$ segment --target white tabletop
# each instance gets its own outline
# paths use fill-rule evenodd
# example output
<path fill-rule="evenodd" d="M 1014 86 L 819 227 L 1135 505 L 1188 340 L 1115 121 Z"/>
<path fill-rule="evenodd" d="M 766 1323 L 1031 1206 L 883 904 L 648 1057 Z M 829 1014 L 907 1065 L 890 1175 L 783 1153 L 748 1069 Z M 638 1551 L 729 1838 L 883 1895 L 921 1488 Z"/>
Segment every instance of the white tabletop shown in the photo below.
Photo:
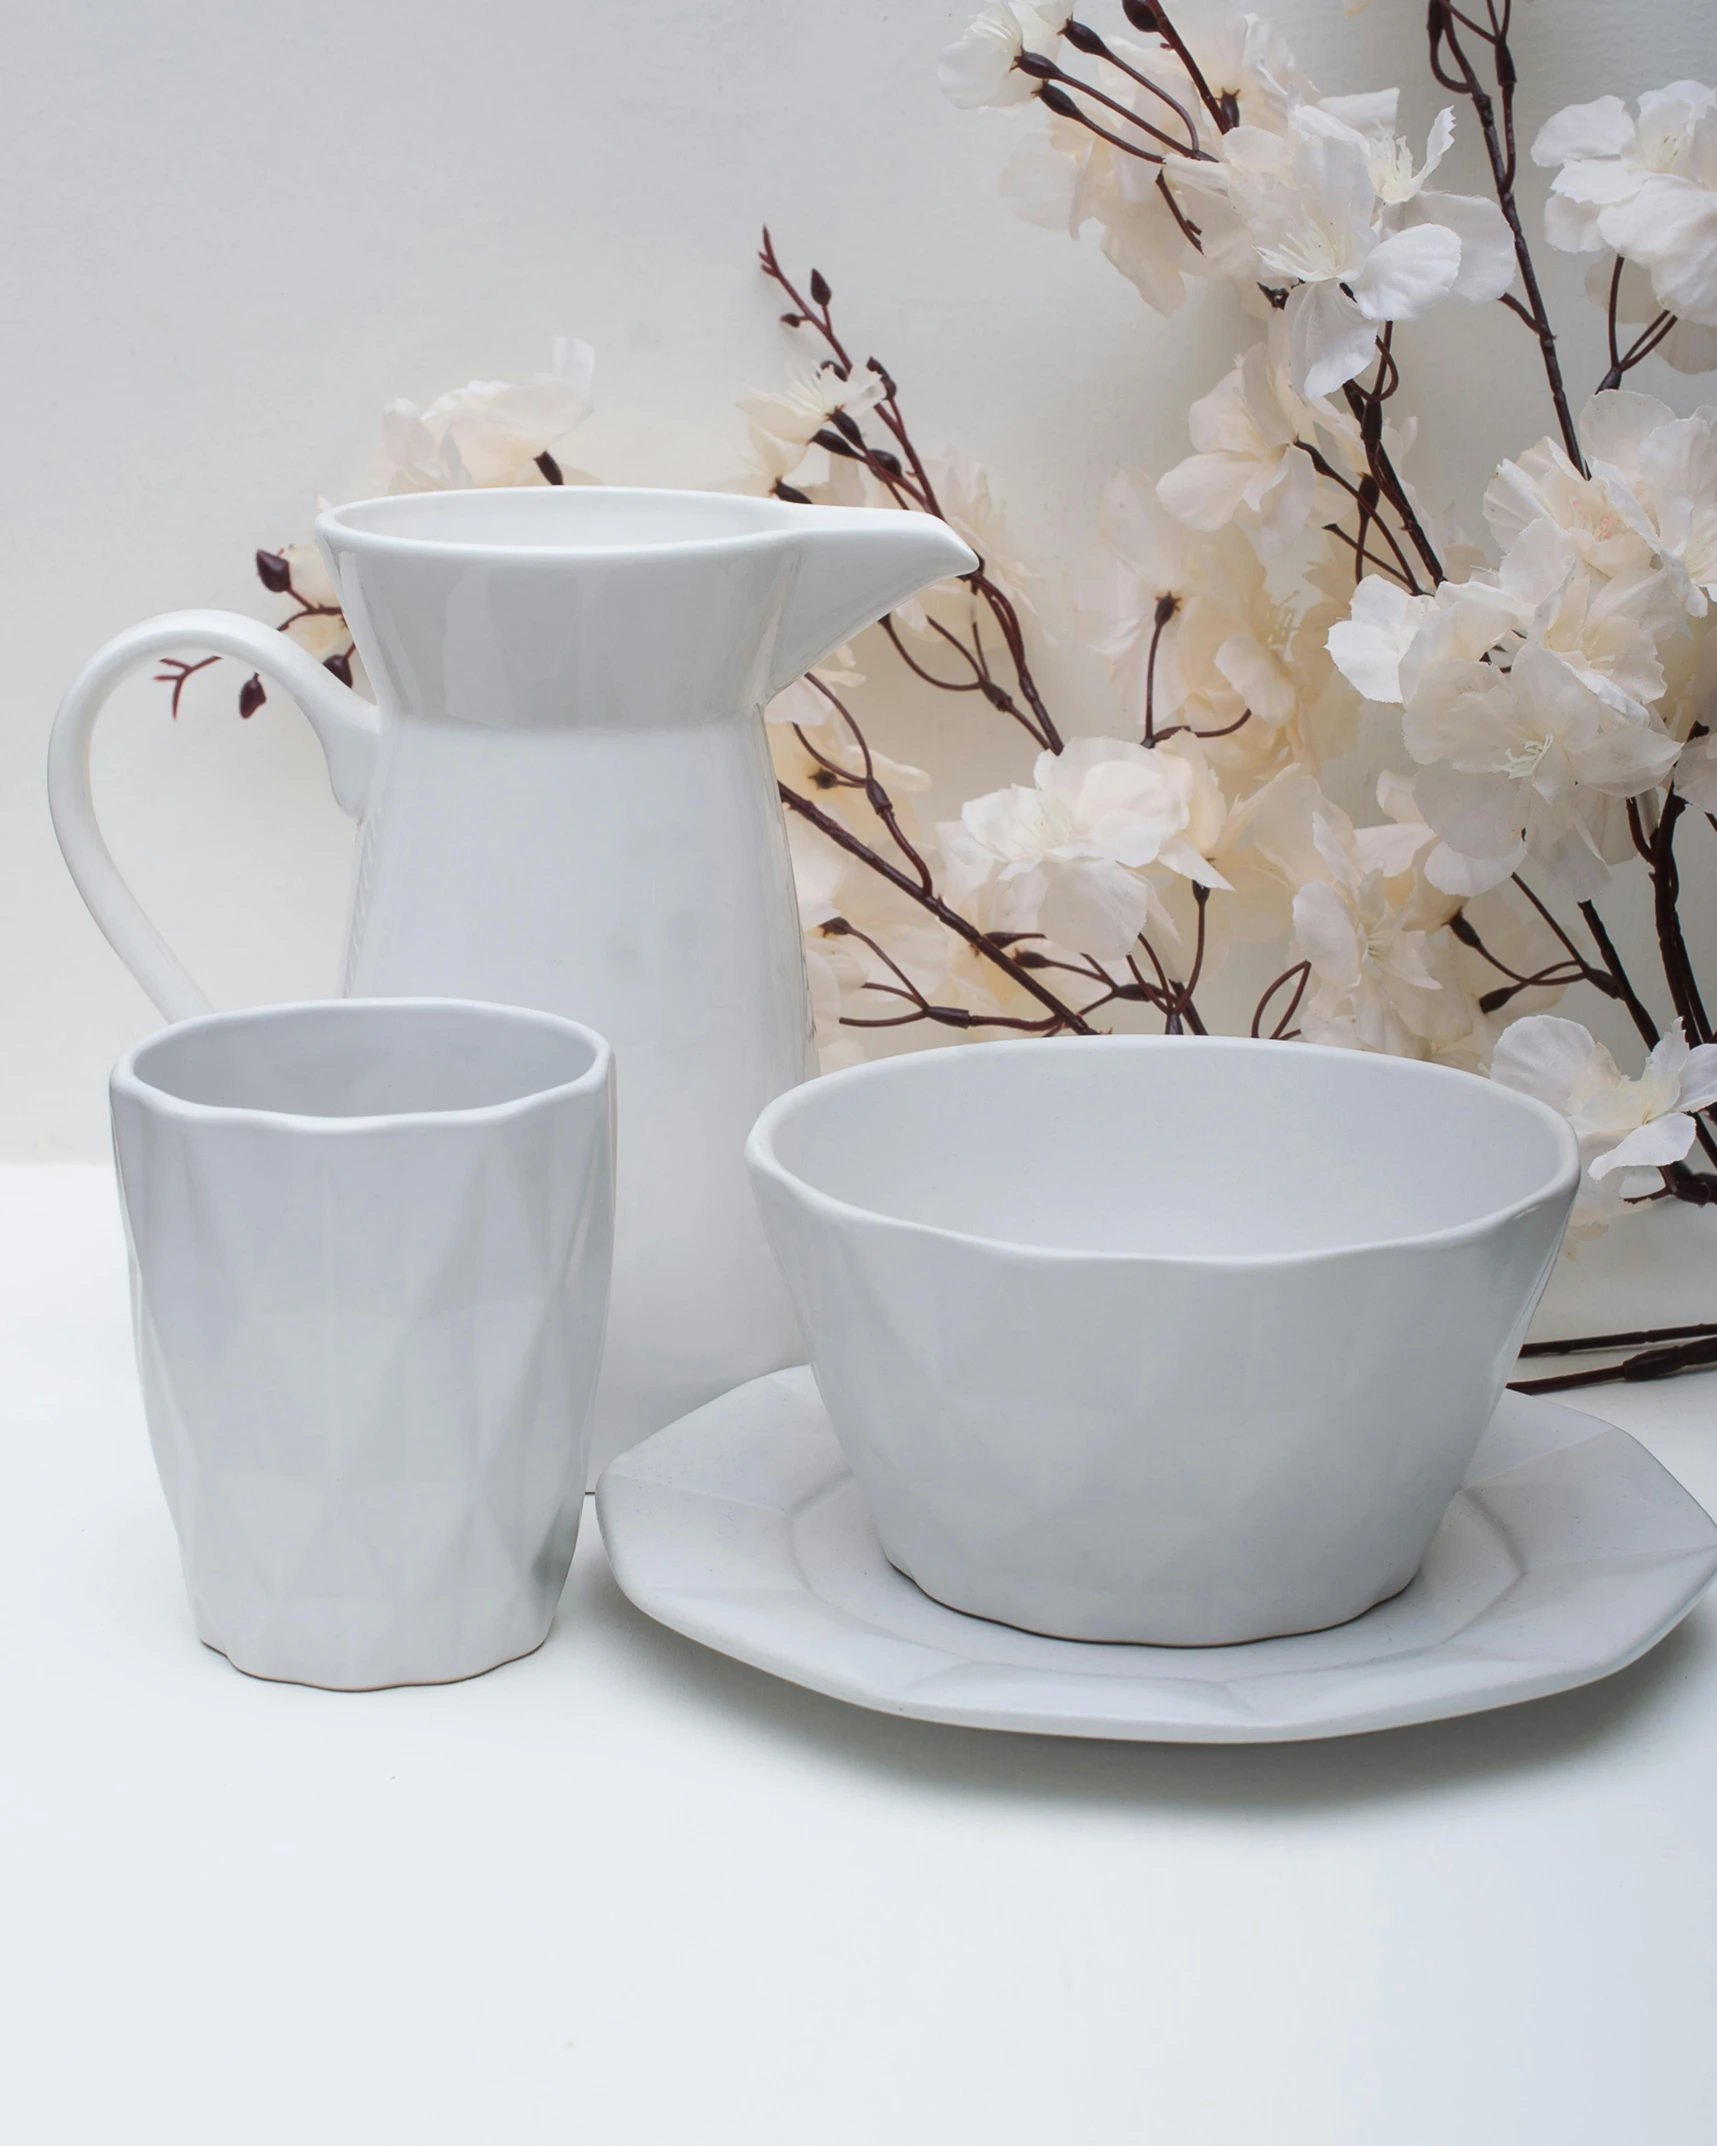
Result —
<path fill-rule="evenodd" d="M 6 1406 L 0 1625 L 0 2131 L 23 2146 L 394 2146 L 727 2146 L 1149 2141 L 1168 2146 L 1705 2146 L 1717 2127 L 1717 1608 L 1710 1601 L 1643 1664 L 1587 1691 L 1465 1721 L 1312 1745 L 1217 1749 L 1087 1745 L 943 1728 L 870 1715 L 771 1681 L 652 1626 L 618 1596 L 589 1516 L 557 1627 L 539 1655 L 459 1687 L 340 1696 L 249 1681 L 194 1641 L 133 1381 L 121 1236 L 105 1171 L 0 1171 L 0 1300 Z M 1717 1378 L 1583 1397 L 1644 1440 L 1708 1505 L 1717 1505 Z"/>

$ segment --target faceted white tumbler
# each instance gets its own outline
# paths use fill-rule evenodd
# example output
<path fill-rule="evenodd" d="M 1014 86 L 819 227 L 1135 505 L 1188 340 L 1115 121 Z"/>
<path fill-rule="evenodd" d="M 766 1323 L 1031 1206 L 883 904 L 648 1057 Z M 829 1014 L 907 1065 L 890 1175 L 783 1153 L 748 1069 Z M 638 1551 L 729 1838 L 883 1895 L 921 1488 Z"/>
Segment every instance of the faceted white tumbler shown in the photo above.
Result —
<path fill-rule="evenodd" d="M 194 1019 L 165 1030 L 125 1055 L 110 1083 L 116 1156 L 131 1264 L 135 1335 L 151 1442 L 179 1539 L 195 1626 L 206 1643 L 255 1676 L 347 1689 L 463 1679 L 536 1648 L 548 1633 L 576 1540 L 608 1297 L 613 1207 L 613 1072 L 605 1040 L 557 1016 L 462 1001 L 325 1001 Z"/>

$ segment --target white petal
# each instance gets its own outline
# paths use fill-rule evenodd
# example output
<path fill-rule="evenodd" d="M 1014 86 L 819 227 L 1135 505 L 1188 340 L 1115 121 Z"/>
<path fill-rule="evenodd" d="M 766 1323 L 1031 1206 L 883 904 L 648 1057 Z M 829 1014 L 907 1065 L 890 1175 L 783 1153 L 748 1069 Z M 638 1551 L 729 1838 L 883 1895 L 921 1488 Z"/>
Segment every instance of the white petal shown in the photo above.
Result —
<path fill-rule="evenodd" d="M 1295 388 L 1313 399 L 1331 393 L 1364 369 L 1375 355 L 1376 333 L 1352 299 L 1333 284 L 1302 285 L 1289 297 L 1287 315 Z"/>
<path fill-rule="evenodd" d="M 1315 881 L 1298 889 L 1293 902 L 1294 935 L 1300 949 L 1319 976 L 1349 991 L 1359 983 L 1361 972 L 1361 949 L 1354 918 L 1340 894 L 1327 883 Z"/>
<path fill-rule="evenodd" d="M 1018 143 L 1001 172 L 1000 193 L 1016 215 L 1029 223 L 1075 235 L 1081 220 L 1077 215 L 1079 167 L 1072 158 L 1060 152 L 1048 137 L 1034 132 Z"/>
<path fill-rule="evenodd" d="M 1526 860 L 1525 843 L 1518 843 L 1503 857 L 1484 859 L 1467 858 L 1444 842 L 1438 844 L 1428 855 L 1423 868 L 1425 880 L 1440 892 L 1462 898 L 1471 898 L 1502 885 Z"/>
<path fill-rule="evenodd" d="M 1358 829 L 1354 834 L 1354 848 L 1364 871 L 1378 871 L 1386 878 L 1394 878 L 1411 867 L 1420 850 L 1435 839 L 1432 829 L 1423 824 L 1395 824 Z"/>
<path fill-rule="evenodd" d="M 1439 165 L 1452 142 L 1455 131 L 1455 119 L 1452 107 L 1445 107 L 1439 112 L 1429 132 L 1425 159 L 1418 176 L 1421 182 Z"/>
<path fill-rule="evenodd" d="M 1682 1071 L 1678 1099 L 1680 1107 L 1687 1112 L 1697 1110 L 1717 1101 L 1717 1044 L 1708 1044 L 1693 1048 Z"/>
<path fill-rule="evenodd" d="M 1163 844 L 1159 854 L 1159 862 L 1165 867 L 1192 881 L 1214 890 L 1231 891 L 1230 882 L 1190 843 L 1181 838 L 1175 838 Z"/>
<path fill-rule="evenodd" d="M 1042 927 L 1058 944 L 1105 959 L 1126 954 L 1149 919 L 1156 898 L 1146 878 L 1106 859 L 1055 867 L 1047 876 L 1047 888 L 1037 910 Z"/>
<path fill-rule="evenodd" d="M 1354 301 L 1363 315 L 1374 321 L 1411 321 L 1419 318 L 1452 290 L 1460 273 L 1462 244 L 1455 232 L 1440 224 L 1426 223 L 1399 230 L 1376 246 L 1351 284 Z"/>
<path fill-rule="evenodd" d="M 1452 230 L 1461 242 L 1460 268 L 1449 294 L 1467 303 L 1485 303 L 1497 299 L 1513 283 L 1518 265 L 1512 235 L 1498 204 L 1485 198 L 1425 192 L 1412 204 L 1418 216 Z"/>
<path fill-rule="evenodd" d="M 1650 268 L 1654 290 L 1663 306 L 1682 318 L 1707 326 L 1717 326 L 1717 192 L 1679 180 L 1663 179 L 1644 186 L 1633 200 L 1604 211 L 1600 227 L 1607 243 Z"/>
<path fill-rule="evenodd" d="M 1589 1175 L 1600 1180 L 1615 1170 L 1667 1165 L 1684 1159 L 1697 1135 L 1692 1116 L 1677 1112 L 1655 1119 L 1631 1132 L 1612 1149 L 1589 1164 Z"/>
<path fill-rule="evenodd" d="M 1320 99 L 1316 110 L 1361 133 L 1373 130 L 1394 130 L 1399 106 L 1399 88 L 1388 88 L 1379 91 L 1344 94 Z"/>
<path fill-rule="evenodd" d="M 1367 699 L 1394 705 L 1401 704 L 1400 663 L 1416 632 L 1434 607 L 1432 598 L 1414 596 L 1386 577 L 1374 574 L 1365 576 L 1354 590 L 1349 618 L 1331 626 L 1326 643 L 1329 655 L 1349 680 Z"/>
<path fill-rule="evenodd" d="M 1497 858 L 1507 854 L 1520 834 L 1522 807 L 1519 782 L 1505 774 L 1475 773 L 1440 764 L 1426 766 L 1415 779 L 1415 798 L 1426 820 L 1448 844 L 1462 854 L 1479 859 Z"/>
<path fill-rule="evenodd" d="M 1296 701 L 1294 685 L 1279 658 L 1250 635 L 1238 634 L 1227 637 L 1218 647 L 1213 660 L 1218 671 L 1242 697 L 1251 713 L 1264 722 L 1284 722 L 1293 712 Z"/>
<path fill-rule="evenodd" d="M 1566 1112 L 1576 1088 L 1589 1074 L 1599 1047 L 1584 1025 L 1558 1016 L 1534 1015 L 1515 1021 L 1502 1033 L 1492 1057 L 1491 1078 Z"/>
<path fill-rule="evenodd" d="M 1707 736 L 1684 747 L 1677 761 L 1674 778 L 1676 790 L 1699 810 L 1717 814 L 1717 737 Z"/>
<path fill-rule="evenodd" d="M 1531 147 L 1531 161 L 1542 167 L 1559 165 L 1575 159 L 1622 155 L 1635 143 L 1635 124 L 1620 97 L 1609 94 L 1590 103 L 1568 106 L 1551 117 L 1540 130 Z"/>
<path fill-rule="evenodd" d="M 1319 477 L 1308 453 L 1296 445 L 1284 453 L 1275 476 L 1266 490 L 1261 512 L 1260 551 L 1268 559 L 1305 528 L 1316 506 Z"/>
<path fill-rule="evenodd" d="M 963 109 L 1020 104 L 1035 95 L 1036 84 L 1013 67 L 1022 43 L 1013 24 L 1010 9 L 987 7 L 961 37 L 942 51 L 937 64 L 938 86 L 951 103 Z"/>
<path fill-rule="evenodd" d="M 1210 533 L 1228 525 L 1240 507 L 1258 464 L 1231 453 L 1193 454 L 1158 480 L 1157 495 L 1162 505 L 1179 520 L 1200 531 Z"/>
<path fill-rule="evenodd" d="M 1599 225 L 1601 212 L 1596 205 L 1575 202 L 1553 191 L 1546 204 L 1544 221 L 1546 238 L 1552 247 L 1562 251 L 1577 254 L 1600 253 L 1605 244 Z"/>

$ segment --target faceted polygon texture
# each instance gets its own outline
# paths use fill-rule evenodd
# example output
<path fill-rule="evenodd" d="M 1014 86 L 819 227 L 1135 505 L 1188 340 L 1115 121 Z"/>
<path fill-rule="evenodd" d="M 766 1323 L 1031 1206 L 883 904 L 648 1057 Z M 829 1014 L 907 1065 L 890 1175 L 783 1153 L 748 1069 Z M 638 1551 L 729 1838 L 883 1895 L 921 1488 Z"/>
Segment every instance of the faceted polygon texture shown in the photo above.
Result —
<path fill-rule="evenodd" d="M 1717 1572 L 1717 1527 L 1675 1479 L 1627 1434 L 1546 1400 L 1506 1393 L 1416 1578 L 1395 1598 L 1338 1629 L 1222 1647 L 1161 1647 L 1057 1640 L 959 1613 L 931 1599 L 888 1562 L 807 1369 L 760 1378 L 661 1433 L 610 1466 L 597 1493 L 604 1545 L 620 1585 L 634 1603 L 663 1623 L 732 1657 L 831 1696 L 895 1715 L 1019 1732 L 1149 1741 L 1262 1742 L 1334 1736 L 1491 1709 L 1584 1684 L 1626 1666 L 1677 1624 Z"/>
<path fill-rule="evenodd" d="M 1578 1179 L 1578 1149 L 1565 1119 L 1492 1082 L 1379 1054 L 1235 1038 L 1095 1036 L 908 1054 L 845 1069 L 776 1098 L 757 1121 L 747 1151 L 766 1231 L 796 1306 L 823 1400 L 890 1561 L 937 1599 L 961 1610 L 1065 1639 L 1175 1646 L 1242 1643 L 1340 1624 L 1400 1591 L 1418 1568 L 1490 1417 L 1556 1257 Z"/>
<path fill-rule="evenodd" d="M 528 1098 L 505 1111 L 341 1121 L 155 1107 L 146 1093 L 114 1091 L 116 1147 L 131 1259 L 135 1331 L 150 1437 L 176 1528 L 197 1632 L 244 1671 L 343 1689 L 459 1679 L 531 1650 L 546 1637 L 575 1543 L 603 1333 L 612 1231 L 612 1096 L 606 1076 L 599 1085 Z"/>

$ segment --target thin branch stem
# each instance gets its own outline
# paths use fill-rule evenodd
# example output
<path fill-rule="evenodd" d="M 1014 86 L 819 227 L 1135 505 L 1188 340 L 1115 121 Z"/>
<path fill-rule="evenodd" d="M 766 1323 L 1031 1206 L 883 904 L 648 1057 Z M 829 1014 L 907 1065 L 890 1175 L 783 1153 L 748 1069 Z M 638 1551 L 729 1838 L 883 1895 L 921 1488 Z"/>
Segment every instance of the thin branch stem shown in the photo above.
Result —
<path fill-rule="evenodd" d="M 936 918 L 1010 978 L 1075 1033 L 1092 1032 L 1076 1011 L 1054 995 L 990 936 L 978 930 L 931 889 L 924 888 L 810 800 L 778 782 L 778 792 L 785 807 L 807 821 L 848 854 L 867 865 Z"/>
<path fill-rule="evenodd" d="M 1510 229 L 1530 321 L 1539 342 L 1542 361 L 1564 448 L 1583 475 L 1586 467 L 1561 370 L 1555 335 L 1542 294 L 1516 200 L 1512 106 L 1517 71 L 1507 39 L 1508 12 L 1494 18 L 1490 32 L 1478 31 L 1492 46 L 1498 98 L 1502 107 L 1502 128 L 1498 127 L 1496 103 L 1485 88 L 1457 33 L 1460 19 L 1449 0 L 1428 0 L 1427 27 L 1432 73 L 1441 85 L 1468 98 L 1479 121 L 1499 206 Z"/>

